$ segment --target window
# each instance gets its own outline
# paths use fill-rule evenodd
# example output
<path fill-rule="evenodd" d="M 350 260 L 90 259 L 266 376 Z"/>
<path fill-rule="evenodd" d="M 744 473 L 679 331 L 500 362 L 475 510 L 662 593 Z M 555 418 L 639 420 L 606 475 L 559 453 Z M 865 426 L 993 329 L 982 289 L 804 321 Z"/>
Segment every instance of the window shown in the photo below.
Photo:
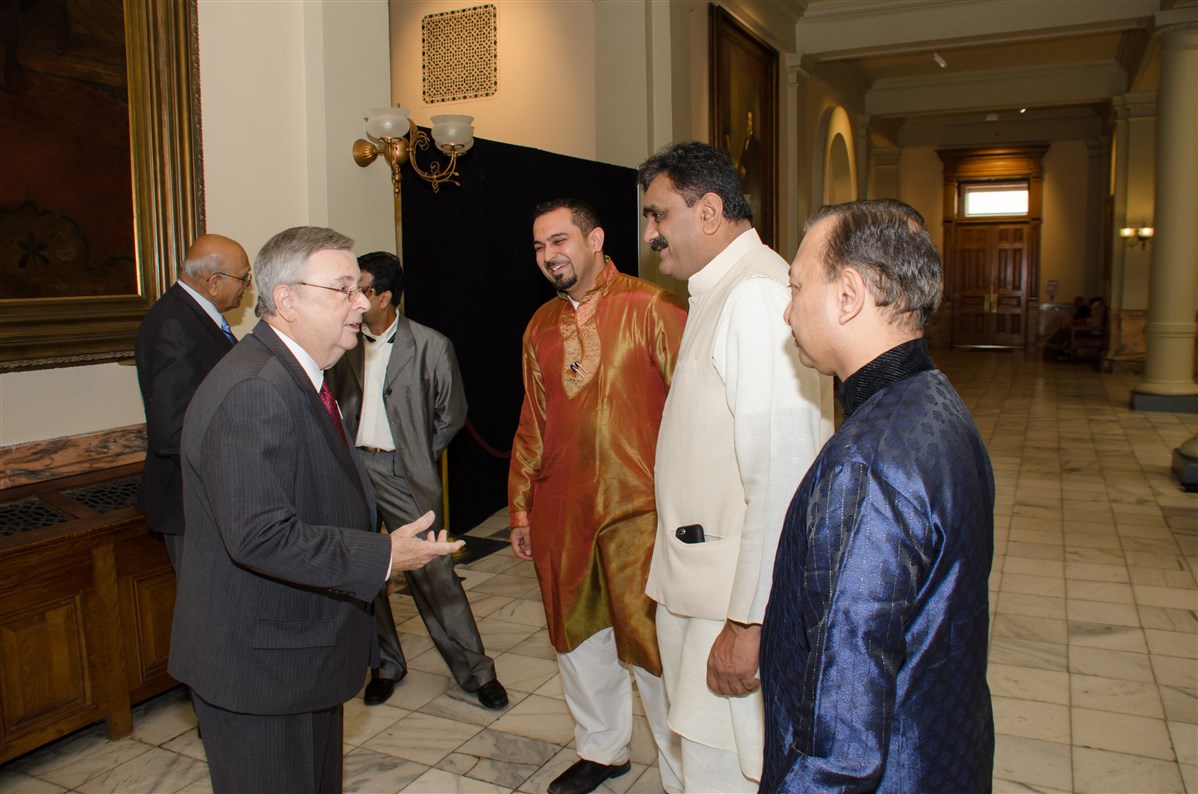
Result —
<path fill-rule="evenodd" d="M 1028 212 L 1028 201 L 1029 189 L 1026 181 L 1016 183 L 1001 183 L 967 184 L 962 186 L 965 217 L 1006 216 L 1026 216 Z"/>

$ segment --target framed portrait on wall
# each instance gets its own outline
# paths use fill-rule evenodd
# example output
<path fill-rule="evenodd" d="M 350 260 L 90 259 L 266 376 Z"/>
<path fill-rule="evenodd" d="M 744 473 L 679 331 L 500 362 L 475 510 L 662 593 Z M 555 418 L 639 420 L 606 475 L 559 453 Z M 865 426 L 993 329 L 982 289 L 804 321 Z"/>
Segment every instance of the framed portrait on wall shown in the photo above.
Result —
<path fill-rule="evenodd" d="M 91 0 L 85 3 L 9 3 L 2 22 L 8 29 L 0 88 L 0 146 L 5 162 L 0 172 L 0 371 L 48 368 L 113 361 L 131 357 L 136 330 L 147 309 L 173 281 L 176 268 L 191 240 L 203 230 L 196 0 Z"/>
<path fill-rule="evenodd" d="M 711 142 L 727 151 L 737 169 L 738 176 L 753 213 L 755 226 L 763 242 L 772 247 L 777 246 L 776 229 L 778 162 L 777 139 L 778 53 L 746 28 L 720 6 L 710 5 L 710 128 Z"/>

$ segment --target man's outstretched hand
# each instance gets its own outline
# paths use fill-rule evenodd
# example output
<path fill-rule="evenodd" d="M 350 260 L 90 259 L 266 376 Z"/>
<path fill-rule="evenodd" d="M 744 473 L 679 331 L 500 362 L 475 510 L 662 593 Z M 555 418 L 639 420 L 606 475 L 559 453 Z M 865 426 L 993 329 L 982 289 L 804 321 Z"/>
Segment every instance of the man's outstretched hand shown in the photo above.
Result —
<path fill-rule="evenodd" d="M 403 571 L 419 569 L 437 557 L 451 554 L 464 546 L 464 541 L 460 540 L 447 542 L 447 530 L 441 530 L 437 535 L 435 540 L 427 540 L 417 536 L 428 531 L 434 520 L 434 513 L 429 511 L 415 521 L 401 526 L 391 531 L 391 576 Z"/>

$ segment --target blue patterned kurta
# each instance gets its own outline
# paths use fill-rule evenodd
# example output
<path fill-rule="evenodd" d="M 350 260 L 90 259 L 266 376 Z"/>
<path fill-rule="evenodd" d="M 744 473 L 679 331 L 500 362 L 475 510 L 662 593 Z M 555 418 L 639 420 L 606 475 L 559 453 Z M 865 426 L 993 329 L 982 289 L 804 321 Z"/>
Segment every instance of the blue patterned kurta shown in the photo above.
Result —
<path fill-rule="evenodd" d="M 977 792 L 990 790 L 994 747 L 993 720 L 987 683 L 988 579 L 992 562 L 994 487 L 990 460 L 976 427 L 956 392 L 934 365 L 921 339 L 891 349 L 846 380 L 842 393 L 847 418 L 807 473 L 790 506 L 779 547 L 761 645 L 761 675 L 766 711 L 766 745 L 761 791 Z"/>

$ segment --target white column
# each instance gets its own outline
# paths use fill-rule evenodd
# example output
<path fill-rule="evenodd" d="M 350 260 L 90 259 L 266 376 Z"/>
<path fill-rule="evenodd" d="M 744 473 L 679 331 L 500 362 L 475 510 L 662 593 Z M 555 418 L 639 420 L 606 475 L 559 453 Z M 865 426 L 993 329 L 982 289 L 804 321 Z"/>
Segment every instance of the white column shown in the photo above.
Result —
<path fill-rule="evenodd" d="M 1194 380 L 1196 290 L 1198 286 L 1198 232 L 1194 223 L 1194 209 L 1198 204 L 1198 101 L 1198 24 L 1191 7 L 1157 14 L 1161 77 L 1157 105 L 1157 158 L 1154 226 L 1157 234 L 1149 245 L 1154 248 L 1150 268 L 1147 336 L 1148 353 L 1144 377 L 1133 391 L 1133 408 L 1179 410 L 1166 401 L 1138 399 L 1138 395 L 1196 397 L 1193 408 L 1198 410 L 1198 386 Z"/>

